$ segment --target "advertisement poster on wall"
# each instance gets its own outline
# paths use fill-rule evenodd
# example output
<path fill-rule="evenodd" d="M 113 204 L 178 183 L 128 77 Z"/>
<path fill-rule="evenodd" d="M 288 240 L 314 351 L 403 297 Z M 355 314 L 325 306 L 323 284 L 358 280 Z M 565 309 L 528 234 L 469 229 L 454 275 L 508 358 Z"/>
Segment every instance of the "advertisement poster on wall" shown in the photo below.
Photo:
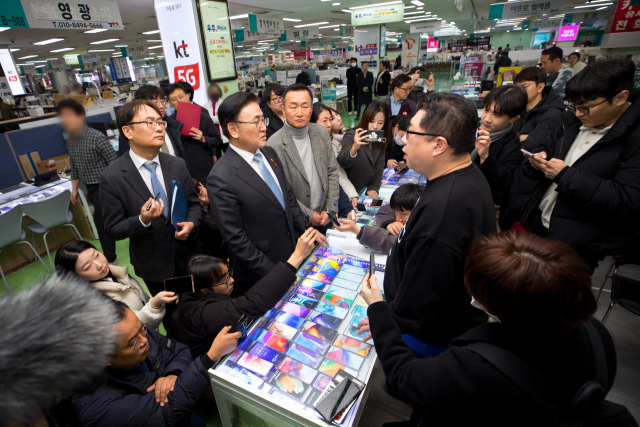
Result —
<path fill-rule="evenodd" d="M 9 87 L 11 91 L 14 96 L 19 95 L 24 95 L 25 91 L 20 78 L 13 58 L 9 49 L 0 49 L 0 65 L 1 65 L 8 83 Z"/>
<path fill-rule="evenodd" d="M 411 67 L 416 66 L 419 60 L 420 34 L 416 33 L 417 34 L 404 34 L 402 42 L 402 65 Z"/>
<path fill-rule="evenodd" d="M 622 0 L 618 1 L 613 1 L 612 10 L 609 17 L 606 30 L 606 34 L 613 33 L 636 32 L 640 31 L 640 2 L 633 0 Z"/>
<path fill-rule="evenodd" d="M 354 35 L 354 43 L 356 51 L 356 57 L 360 66 L 361 61 L 368 61 L 370 67 L 377 67 L 377 60 L 379 52 L 379 26 L 373 27 L 361 27 L 355 30 Z"/>
<path fill-rule="evenodd" d="M 467 76 L 476 77 L 480 77 L 482 72 L 483 63 L 481 62 L 469 62 L 464 64 L 464 75 Z"/>
<path fill-rule="evenodd" d="M 226 2 L 218 1 L 206 1 L 202 0 L 198 2 L 199 4 L 202 42 L 204 51 L 209 82 L 219 81 L 233 79 L 237 77 L 235 67 L 235 63 L 231 32 L 228 17 L 228 10 Z"/>
<path fill-rule="evenodd" d="M 572 41 L 577 39 L 580 23 L 571 23 L 571 24 L 560 26 L 560 30 L 557 34 L 557 41 Z"/>
<path fill-rule="evenodd" d="M 306 48 L 302 48 L 300 49 L 294 49 L 293 52 L 295 61 L 296 60 L 305 60 L 307 56 L 307 50 Z"/>
<path fill-rule="evenodd" d="M 427 52 L 430 53 L 437 53 L 439 45 L 438 42 L 438 40 L 434 38 L 429 38 L 427 44 Z"/>
<path fill-rule="evenodd" d="M 194 101 L 202 105 L 207 102 L 207 87 L 204 69 L 201 59 L 199 44 L 199 36 L 196 24 L 197 17 L 191 0 L 173 0 L 170 4 L 164 0 L 154 0 L 157 19 L 164 51 L 167 69 L 170 82 L 182 81 L 190 83 L 194 89 Z M 193 23 L 190 25 L 176 25 L 176 23 Z"/>

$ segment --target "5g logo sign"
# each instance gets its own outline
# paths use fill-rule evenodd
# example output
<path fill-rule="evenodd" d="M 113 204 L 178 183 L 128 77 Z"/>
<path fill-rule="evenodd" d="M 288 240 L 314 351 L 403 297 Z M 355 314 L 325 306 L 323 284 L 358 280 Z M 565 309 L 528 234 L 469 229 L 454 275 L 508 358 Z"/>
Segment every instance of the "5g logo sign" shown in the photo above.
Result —
<path fill-rule="evenodd" d="M 190 65 L 175 67 L 174 70 L 174 81 L 182 81 L 191 84 L 194 90 L 198 90 L 200 83 L 199 68 L 199 64 L 198 63 Z"/>

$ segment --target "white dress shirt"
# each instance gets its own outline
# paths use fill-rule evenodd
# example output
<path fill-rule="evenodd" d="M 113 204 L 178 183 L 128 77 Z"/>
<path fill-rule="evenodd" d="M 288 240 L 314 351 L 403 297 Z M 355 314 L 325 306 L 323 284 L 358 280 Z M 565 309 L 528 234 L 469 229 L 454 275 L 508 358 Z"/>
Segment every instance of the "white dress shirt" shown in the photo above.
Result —
<path fill-rule="evenodd" d="M 130 148 L 129 153 L 131 158 L 133 162 L 150 192 L 150 193 L 154 195 L 151 180 L 151 172 L 143 165 L 149 161 L 141 157 L 136 154 Z M 156 174 L 168 198 L 161 167 L 159 160 L 159 155 L 156 156 L 152 161 L 157 163 Z M 144 227 L 149 227 L 151 223 L 145 224 L 139 216 L 141 222 Z"/>
<path fill-rule="evenodd" d="M 175 151 L 172 143 L 167 131 L 165 129 L 165 143 L 169 152 L 165 154 L 171 154 L 169 155 L 175 156 Z"/>
<path fill-rule="evenodd" d="M 566 165 L 570 167 L 581 157 L 597 144 L 602 137 L 612 128 L 613 124 L 601 130 L 582 126 L 579 133 L 570 148 L 564 160 Z M 557 185 L 554 181 L 543 196 L 538 208 L 542 211 L 541 217 L 543 225 L 548 229 L 550 222 L 550 218 L 558 198 Z"/>
<path fill-rule="evenodd" d="M 265 180 L 259 165 L 254 159 L 254 154 L 247 151 L 241 149 L 232 144 L 229 144 L 229 147 L 239 154 L 254 170 L 263 180 Z M 265 157 L 260 150 L 255 153 L 261 156 L 265 165 L 267 169 L 270 173 L 281 191 L 284 195 L 278 179 L 274 173 L 269 163 Z"/>

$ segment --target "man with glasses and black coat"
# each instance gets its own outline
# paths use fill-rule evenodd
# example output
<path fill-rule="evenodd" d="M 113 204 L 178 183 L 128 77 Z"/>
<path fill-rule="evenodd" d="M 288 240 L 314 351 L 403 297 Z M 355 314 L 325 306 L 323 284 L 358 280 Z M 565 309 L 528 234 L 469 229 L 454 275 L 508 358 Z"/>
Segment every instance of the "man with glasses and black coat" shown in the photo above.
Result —
<path fill-rule="evenodd" d="M 565 93 L 569 111 L 562 113 L 562 123 L 539 147 L 532 149 L 534 154 L 523 168 L 523 173 L 538 182 L 526 206 L 511 206 L 511 210 L 521 208 L 523 226 L 538 235 L 570 244 L 593 270 L 604 256 L 625 251 L 638 231 L 638 217 L 640 210 L 640 91 L 633 86 L 635 67 L 631 61 L 624 59 L 608 59 L 592 64 L 567 82 Z"/>
<path fill-rule="evenodd" d="M 285 119 L 283 108 L 283 96 L 285 89 L 285 87 L 279 84 L 271 83 L 264 89 L 263 94 L 264 98 L 267 103 L 266 107 L 262 109 L 265 119 L 268 119 L 269 123 L 267 127 L 266 135 L 268 139 L 279 130 L 283 127 Z"/>

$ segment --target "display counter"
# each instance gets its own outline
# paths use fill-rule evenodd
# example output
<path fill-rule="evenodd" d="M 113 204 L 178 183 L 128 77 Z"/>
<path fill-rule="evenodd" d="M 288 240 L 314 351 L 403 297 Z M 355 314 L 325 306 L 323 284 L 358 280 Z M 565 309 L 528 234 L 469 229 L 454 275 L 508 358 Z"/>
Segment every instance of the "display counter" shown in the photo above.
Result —
<path fill-rule="evenodd" d="M 329 382 L 341 369 L 367 384 L 377 356 L 372 341 L 362 342 L 365 334 L 357 335 L 357 325 L 366 315 L 366 304 L 359 294 L 361 283 L 368 270 L 368 261 L 346 255 L 336 248 L 319 249 L 304 262 L 297 273 L 297 281 L 275 307 L 247 328 L 247 335 L 234 352 L 222 359 L 209 373 L 223 426 L 228 427 L 240 425 L 273 427 L 290 426 L 329 426 L 312 407 Z M 347 427 L 356 426 L 360 418 L 370 387 L 366 387 L 340 425 Z M 382 271 L 375 271 L 381 284 L 384 276 Z M 384 269 L 384 265 L 377 264 L 377 269 Z M 355 238 L 339 237 L 343 240 Z"/>

